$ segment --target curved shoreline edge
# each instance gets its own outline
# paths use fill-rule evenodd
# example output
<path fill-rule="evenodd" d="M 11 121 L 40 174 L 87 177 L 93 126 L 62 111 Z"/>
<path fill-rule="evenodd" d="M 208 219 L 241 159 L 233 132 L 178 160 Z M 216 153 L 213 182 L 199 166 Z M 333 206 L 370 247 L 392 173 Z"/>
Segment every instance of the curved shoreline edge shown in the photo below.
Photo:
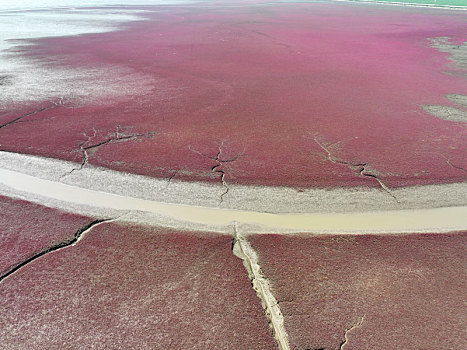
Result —
<path fill-rule="evenodd" d="M 165 181 L 91 167 L 66 175 L 74 163 L 4 152 L 0 152 L 0 160 L 3 165 L 0 169 L 0 194 L 84 215 L 117 218 L 121 221 L 191 230 L 204 230 L 231 233 L 233 225 L 239 225 L 245 233 L 287 233 L 308 232 L 318 234 L 364 234 L 432 232 L 447 232 L 467 230 L 467 204 L 460 193 L 467 193 L 467 184 L 432 185 L 401 189 L 420 201 L 413 201 L 398 204 L 399 208 L 380 206 L 371 210 L 356 209 L 352 202 L 338 202 L 345 192 L 364 200 L 365 196 L 388 196 L 377 189 L 346 189 L 326 190 L 333 195 L 322 198 L 328 209 L 336 208 L 341 210 L 324 210 L 320 207 L 303 212 L 284 211 L 269 212 L 261 209 L 261 203 L 256 203 L 256 210 L 228 207 L 232 200 L 215 205 L 207 205 L 217 196 L 211 196 L 215 189 L 222 190 L 221 186 L 181 182 L 169 183 Z M 432 201 L 422 200 L 427 191 L 437 197 L 443 188 L 453 205 L 438 206 Z M 177 202 L 166 200 L 171 194 L 162 194 L 171 187 L 175 188 L 174 194 L 184 194 Z M 265 196 L 269 188 L 253 187 L 249 191 L 257 191 L 257 197 Z M 320 189 L 308 193 L 310 199 L 314 192 L 319 198 Z M 268 202 L 274 202 L 274 198 L 269 198 Z M 393 202 L 387 198 L 387 203 Z"/>

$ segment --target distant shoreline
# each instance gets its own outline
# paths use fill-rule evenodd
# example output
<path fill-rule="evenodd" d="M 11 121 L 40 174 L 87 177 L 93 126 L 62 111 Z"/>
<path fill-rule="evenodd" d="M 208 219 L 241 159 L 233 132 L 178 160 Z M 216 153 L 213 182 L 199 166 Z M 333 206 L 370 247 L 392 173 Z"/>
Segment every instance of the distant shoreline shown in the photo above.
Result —
<path fill-rule="evenodd" d="M 348 2 L 353 3 L 376 4 L 388 5 L 401 6 L 415 7 L 424 8 L 443 9 L 452 10 L 460 10 L 464 11 L 467 10 L 467 6 L 449 5 L 432 4 L 418 3 L 407 2 L 397 1 L 393 1 L 371 0 L 331 0 L 334 2 Z"/>

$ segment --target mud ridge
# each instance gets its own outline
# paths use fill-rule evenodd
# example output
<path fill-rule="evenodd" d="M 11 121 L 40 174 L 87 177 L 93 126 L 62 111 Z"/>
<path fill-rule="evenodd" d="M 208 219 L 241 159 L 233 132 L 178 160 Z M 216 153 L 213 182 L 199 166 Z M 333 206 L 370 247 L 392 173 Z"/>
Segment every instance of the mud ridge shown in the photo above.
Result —
<path fill-rule="evenodd" d="M 219 204 L 223 204 L 224 196 L 228 193 L 230 189 L 225 179 L 225 171 L 219 168 L 225 163 L 227 163 L 235 161 L 243 155 L 243 153 L 238 154 L 238 155 L 231 159 L 221 160 L 222 148 L 224 143 L 222 142 L 218 147 L 218 151 L 215 157 L 209 156 L 189 146 L 190 150 L 204 157 L 214 161 L 217 163 L 210 169 L 214 173 L 218 173 L 220 176 L 220 182 L 224 188 L 224 192 L 220 194 Z"/>
<path fill-rule="evenodd" d="M 344 334 L 344 340 L 340 345 L 340 350 L 344 350 L 344 349 L 348 342 L 348 336 L 351 331 L 357 328 L 361 327 L 362 324 L 365 316 L 362 316 L 358 322 L 351 327 L 347 329 L 346 330 Z"/>
<path fill-rule="evenodd" d="M 280 350 L 289 350 L 290 348 L 286 331 L 284 325 L 284 318 L 280 309 L 279 304 L 272 293 L 269 281 L 264 277 L 259 264 L 257 255 L 245 236 L 241 235 L 238 231 L 235 223 L 232 245 L 232 251 L 234 255 L 241 259 L 251 281 L 253 288 L 260 299 L 266 316 L 276 341 Z"/>
<path fill-rule="evenodd" d="M 81 163 L 80 163 L 79 167 L 71 169 L 71 170 L 62 176 L 63 177 L 69 175 L 75 171 L 81 170 L 88 164 L 89 158 L 88 150 L 96 149 L 104 145 L 115 142 L 121 142 L 128 141 L 136 139 L 140 137 L 145 137 L 152 136 L 154 133 L 135 133 L 127 135 L 121 133 L 120 128 L 121 127 L 117 126 L 116 132 L 110 135 L 104 140 L 91 145 L 87 145 L 93 138 L 97 136 L 97 130 L 93 127 L 93 135 L 90 136 L 83 132 L 83 134 L 87 139 L 79 144 L 79 149 L 83 154 Z"/>
<path fill-rule="evenodd" d="M 318 140 L 316 133 L 313 137 L 314 141 L 326 152 L 328 160 L 335 164 L 345 165 L 354 171 L 357 169 L 359 174 L 364 177 L 368 177 L 376 180 L 380 186 L 382 190 L 392 197 L 398 204 L 399 202 L 398 198 L 393 194 L 389 188 L 376 174 L 371 173 L 366 169 L 369 165 L 365 162 L 359 163 L 354 163 L 346 161 L 336 157 L 330 152 L 329 147 L 324 144 Z"/>
<path fill-rule="evenodd" d="M 62 106 L 66 104 L 66 102 L 62 97 L 55 102 L 52 103 L 52 104 L 42 108 L 33 111 L 25 114 L 10 121 L 1 125 L 0 124 L 0 129 L 17 123 L 23 119 L 36 114 L 58 107 Z"/>
<path fill-rule="evenodd" d="M 106 222 L 112 221 L 114 219 L 99 219 L 93 221 L 86 225 L 81 227 L 74 233 L 73 237 L 67 240 L 58 243 L 48 248 L 37 253 L 23 261 L 17 264 L 13 267 L 7 272 L 0 276 L 0 283 L 5 279 L 23 267 L 27 265 L 37 259 L 47 254 L 61 249 L 66 247 L 75 245 L 82 237 L 96 226 Z"/>

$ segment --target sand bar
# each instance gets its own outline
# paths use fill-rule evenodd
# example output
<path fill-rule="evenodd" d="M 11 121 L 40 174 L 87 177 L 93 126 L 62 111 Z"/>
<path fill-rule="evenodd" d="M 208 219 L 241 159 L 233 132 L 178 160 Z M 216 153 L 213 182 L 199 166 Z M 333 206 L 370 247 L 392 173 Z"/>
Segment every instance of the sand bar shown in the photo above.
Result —
<path fill-rule="evenodd" d="M 248 226 L 247 232 L 268 233 L 281 232 L 345 233 L 349 234 L 378 233 L 439 232 L 447 232 L 467 229 L 467 206 L 460 204 L 453 206 L 432 208 L 343 212 L 309 212 L 295 213 L 291 212 L 275 213 L 227 208 L 202 206 L 196 203 L 197 194 L 196 190 L 186 192 L 186 203 L 170 203 L 154 199 L 139 198 L 134 195 L 124 195 L 115 193 L 112 182 L 107 182 L 107 187 L 99 190 L 87 188 L 80 184 L 69 184 L 61 182 L 49 174 L 29 175 L 23 171 L 9 170 L 4 167 L 0 169 L 1 193 L 72 212 L 87 215 L 96 214 L 109 217 L 120 217 L 123 221 L 137 222 L 181 228 L 206 229 L 229 233 L 234 223 Z M 88 183 L 96 183 L 89 178 L 89 173 L 93 173 L 90 178 L 98 179 L 101 169 L 88 169 Z M 32 161 L 37 160 L 61 165 L 65 162 L 30 157 Z M 131 183 L 131 176 L 127 181 L 127 188 L 137 187 L 137 182 Z M 200 186 L 194 182 L 193 187 Z M 140 177 L 132 176 L 133 180 Z M 49 171 L 54 167 L 48 166 Z"/>

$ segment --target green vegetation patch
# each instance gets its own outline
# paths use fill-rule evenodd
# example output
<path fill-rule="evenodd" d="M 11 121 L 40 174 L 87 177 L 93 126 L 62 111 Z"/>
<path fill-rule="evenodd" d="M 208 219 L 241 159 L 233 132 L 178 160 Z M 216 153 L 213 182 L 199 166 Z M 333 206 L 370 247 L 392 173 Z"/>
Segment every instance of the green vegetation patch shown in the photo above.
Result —
<path fill-rule="evenodd" d="M 439 6 L 466 6 L 467 8 L 467 0 L 364 0 L 366 1 L 387 2 L 397 3 L 418 4 L 428 5 Z"/>

